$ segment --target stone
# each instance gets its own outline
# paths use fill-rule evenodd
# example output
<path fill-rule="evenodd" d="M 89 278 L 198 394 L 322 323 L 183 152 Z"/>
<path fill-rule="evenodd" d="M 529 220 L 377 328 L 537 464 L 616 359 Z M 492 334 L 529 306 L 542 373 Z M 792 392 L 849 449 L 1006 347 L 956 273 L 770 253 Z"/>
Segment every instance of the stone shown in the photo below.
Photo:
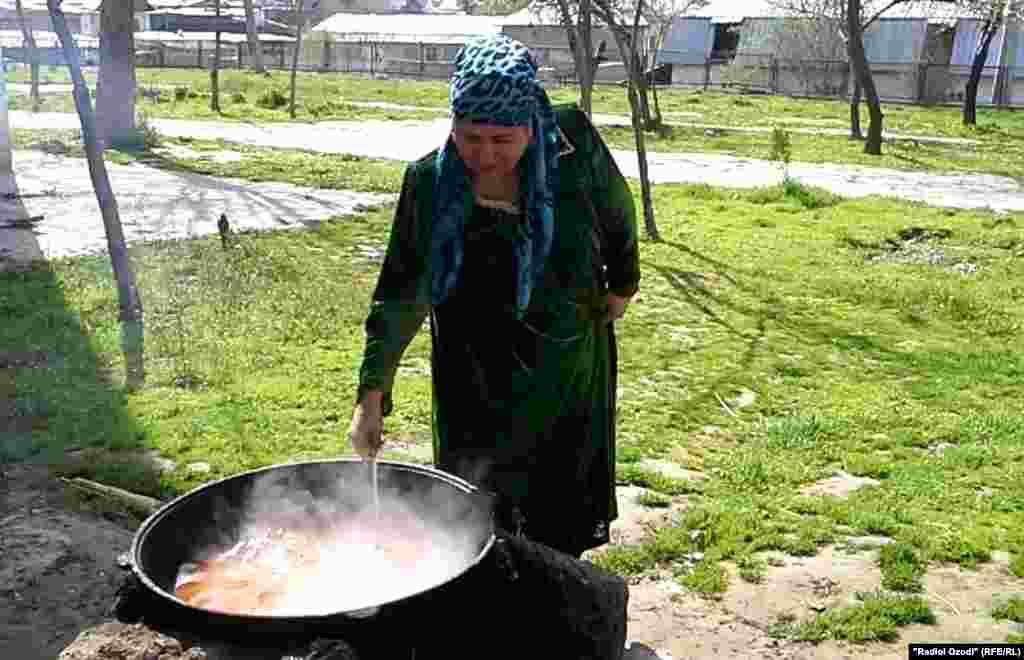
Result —
<path fill-rule="evenodd" d="M 728 402 L 731 407 L 735 410 L 737 410 L 749 407 L 755 403 L 757 399 L 756 393 L 746 389 L 742 389 L 739 394 Z"/>
<path fill-rule="evenodd" d="M 643 469 L 655 472 L 667 478 L 684 481 L 701 481 L 706 479 L 707 475 L 702 472 L 684 468 L 677 463 L 670 461 L 650 459 L 643 459 L 637 464 Z"/>
<path fill-rule="evenodd" d="M 847 498 L 854 492 L 865 487 L 881 485 L 879 481 L 871 478 L 854 476 L 840 470 L 835 476 L 811 484 L 801 489 L 800 494 L 807 496 L 831 496 L 843 499 Z"/>
<path fill-rule="evenodd" d="M 186 472 L 193 474 L 207 474 L 211 472 L 212 468 L 207 462 L 195 462 L 187 465 L 185 467 Z"/>

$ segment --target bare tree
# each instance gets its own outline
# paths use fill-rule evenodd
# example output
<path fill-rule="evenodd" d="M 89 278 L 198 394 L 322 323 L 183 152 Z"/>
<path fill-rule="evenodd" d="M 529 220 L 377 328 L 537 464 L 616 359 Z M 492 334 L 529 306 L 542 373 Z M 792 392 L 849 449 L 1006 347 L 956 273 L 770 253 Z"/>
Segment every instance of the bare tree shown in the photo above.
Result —
<path fill-rule="evenodd" d="M 576 76 L 580 91 L 580 107 L 589 117 L 592 113 L 592 93 L 596 71 L 596 59 L 592 54 L 592 19 L 591 0 L 580 0 L 575 4 L 570 0 L 556 0 L 562 23 L 566 30 L 568 41 L 575 65 Z"/>
<path fill-rule="evenodd" d="M 644 13 L 649 25 L 654 32 L 653 39 L 653 47 L 650 52 L 650 57 L 644 69 L 652 69 L 657 62 L 658 53 L 664 49 L 666 40 L 674 22 L 680 17 L 703 8 L 709 4 L 709 0 L 647 0 Z M 657 95 L 657 83 L 652 80 L 651 89 L 654 109 L 651 120 L 656 125 L 661 125 L 663 121 Z"/>
<path fill-rule="evenodd" d="M 640 94 L 641 84 L 645 76 L 641 66 L 640 29 L 644 0 L 637 0 L 633 22 L 631 31 L 619 22 L 615 9 L 610 6 L 610 0 L 593 0 L 597 10 L 610 30 L 625 64 L 628 77 L 628 86 L 627 90 L 636 145 L 646 232 L 650 240 L 660 240 L 660 234 L 655 220 L 649 175 L 645 142 L 643 110 L 641 106 Z"/>
<path fill-rule="evenodd" d="M 263 74 L 267 73 L 264 63 L 262 45 L 258 34 L 253 0 L 244 0 L 244 7 L 246 22 L 247 41 L 251 64 L 251 68 L 253 72 Z"/>
<path fill-rule="evenodd" d="M 210 73 L 211 83 L 211 111 L 217 113 L 221 113 L 219 81 L 219 75 L 221 56 L 221 34 L 220 27 L 221 5 L 220 0 L 214 0 L 215 22 L 216 27 L 215 38 L 215 47 L 213 61 Z"/>
<path fill-rule="evenodd" d="M 981 19 L 979 39 L 975 46 L 970 75 L 965 90 L 962 120 L 965 125 L 975 126 L 977 122 L 977 97 L 981 79 L 988 60 L 992 42 L 998 33 L 1014 18 L 1019 19 L 1024 17 L 1024 2 L 1012 2 L 1008 0 L 962 0 L 964 9 Z"/>
<path fill-rule="evenodd" d="M 136 147 L 140 145 L 139 135 L 136 129 L 135 103 L 136 95 L 134 24 L 134 0 L 101 2 L 100 13 L 100 61 L 96 92 L 96 110 L 97 132 L 101 147 L 114 146 Z"/>
<path fill-rule="evenodd" d="M 41 104 L 39 85 L 40 69 L 37 46 L 31 26 L 25 18 L 22 0 L 15 0 L 15 7 L 23 37 L 24 46 L 22 50 L 25 54 L 24 61 L 29 64 L 31 80 L 30 95 L 33 111 L 38 112 Z"/>
<path fill-rule="evenodd" d="M 296 86 L 297 70 L 302 43 L 303 19 L 303 0 L 295 0 L 295 15 L 296 41 L 294 46 L 291 70 L 290 93 L 290 118 L 296 119 Z"/>
<path fill-rule="evenodd" d="M 121 223 L 117 204 L 105 165 L 102 147 L 98 139 L 96 122 L 87 85 L 82 72 L 78 47 L 71 35 L 61 7 L 61 0 L 46 0 L 54 28 L 61 42 L 64 55 L 70 70 L 74 88 L 73 96 L 79 116 L 90 175 L 104 224 L 109 252 L 118 290 L 123 349 L 126 367 L 126 383 L 129 389 L 141 387 L 145 380 L 144 357 L 144 320 L 143 310 Z"/>
<path fill-rule="evenodd" d="M 884 116 L 864 44 L 863 36 L 865 31 L 888 12 L 897 6 L 914 4 L 927 5 L 950 4 L 951 0 L 932 0 L 926 3 L 915 0 L 772 0 L 773 5 L 795 15 L 815 18 L 834 24 L 842 40 L 854 81 L 854 88 L 850 103 L 851 137 L 860 138 L 860 120 L 859 109 L 862 92 L 868 106 L 870 121 L 864 152 L 873 155 L 881 155 Z"/>

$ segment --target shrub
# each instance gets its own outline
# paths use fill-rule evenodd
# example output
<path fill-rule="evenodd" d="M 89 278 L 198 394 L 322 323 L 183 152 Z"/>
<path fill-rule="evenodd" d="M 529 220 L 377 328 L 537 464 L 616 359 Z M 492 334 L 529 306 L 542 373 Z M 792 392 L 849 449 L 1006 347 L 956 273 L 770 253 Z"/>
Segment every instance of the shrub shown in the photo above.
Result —
<path fill-rule="evenodd" d="M 279 109 L 288 105 L 289 101 L 288 96 L 278 89 L 268 89 L 256 100 L 256 105 L 262 108 L 273 110 Z"/>

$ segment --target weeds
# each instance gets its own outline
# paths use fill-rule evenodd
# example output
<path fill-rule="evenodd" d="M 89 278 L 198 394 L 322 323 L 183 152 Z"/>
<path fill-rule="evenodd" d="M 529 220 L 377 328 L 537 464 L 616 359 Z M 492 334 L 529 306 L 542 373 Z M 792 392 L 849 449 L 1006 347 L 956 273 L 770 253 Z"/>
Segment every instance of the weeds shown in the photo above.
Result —
<path fill-rule="evenodd" d="M 819 642 L 829 639 L 855 642 L 892 641 L 898 637 L 898 628 L 916 623 L 923 624 L 935 624 L 935 617 L 926 601 L 918 597 L 895 596 L 881 592 L 857 594 L 862 603 L 859 605 L 822 613 L 810 621 L 802 623 L 783 623 L 773 627 L 773 634 L 801 641 Z"/>
<path fill-rule="evenodd" d="M 927 565 L 913 546 L 900 542 L 883 545 L 879 553 L 879 563 L 882 573 L 882 587 L 889 591 L 912 592 L 920 592 L 923 588 L 921 580 L 927 569 Z"/>

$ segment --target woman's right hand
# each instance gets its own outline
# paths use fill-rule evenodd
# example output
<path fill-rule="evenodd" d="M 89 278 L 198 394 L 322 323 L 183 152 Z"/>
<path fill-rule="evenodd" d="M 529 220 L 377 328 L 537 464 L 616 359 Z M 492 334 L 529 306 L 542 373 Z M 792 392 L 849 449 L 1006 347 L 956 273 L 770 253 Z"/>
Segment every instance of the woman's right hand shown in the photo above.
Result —
<path fill-rule="evenodd" d="M 364 393 L 362 398 L 355 408 L 350 428 L 350 438 L 353 449 L 361 457 L 366 459 L 375 457 L 383 445 L 382 428 L 382 392 L 369 391 Z"/>

